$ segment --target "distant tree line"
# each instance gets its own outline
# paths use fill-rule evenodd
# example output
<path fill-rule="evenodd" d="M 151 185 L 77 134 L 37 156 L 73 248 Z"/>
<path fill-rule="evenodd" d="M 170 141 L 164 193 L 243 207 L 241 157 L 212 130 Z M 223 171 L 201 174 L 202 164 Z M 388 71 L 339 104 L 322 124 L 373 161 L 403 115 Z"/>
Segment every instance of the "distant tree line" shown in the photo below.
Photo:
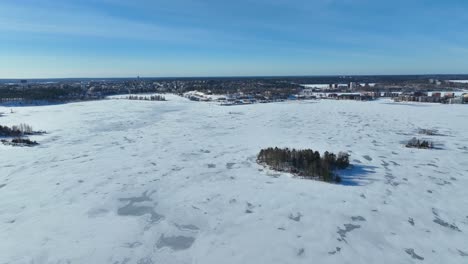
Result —
<path fill-rule="evenodd" d="M 58 87 L 40 87 L 20 89 L 12 87 L 13 88 L 4 88 L 0 89 L 0 97 L 2 101 L 15 100 L 20 99 L 26 101 L 60 101 L 80 97 L 82 93 L 81 89 L 72 87 L 66 87 L 62 88 Z"/>
<path fill-rule="evenodd" d="M 434 148 L 434 146 L 432 142 L 425 140 L 421 140 L 416 138 L 412 138 L 406 145 L 407 148 L 413 148 L 426 149 L 430 149 Z"/>
<path fill-rule="evenodd" d="M 288 172 L 298 175 L 305 178 L 316 179 L 328 182 L 340 182 L 341 178 L 335 173 L 336 170 L 345 169 L 350 165 L 349 160 L 349 154 L 341 152 L 336 155 L 327 151 L 321 156 L 319 152 L 310 149 L 300 150 L 286 148 L 282 149 L 276 147 L 272 148 L 262 149 L 257 157 L 257 163 L 267 165 L 274 170 Z"/>
<path fill-rule="evenodd" d="M 165 97 L 160 95 L 142 96 L 134 95 L 130 95 L 126 97 L 126 99 L 131 100 L 138 100 L 155 101 L 166 101 Z"/>

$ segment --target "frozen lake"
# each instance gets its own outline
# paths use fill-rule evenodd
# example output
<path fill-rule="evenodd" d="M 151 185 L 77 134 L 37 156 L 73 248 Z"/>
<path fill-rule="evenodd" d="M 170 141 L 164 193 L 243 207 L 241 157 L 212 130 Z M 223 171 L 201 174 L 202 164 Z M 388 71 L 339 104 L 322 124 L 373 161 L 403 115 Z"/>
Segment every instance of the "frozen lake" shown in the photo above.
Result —
<path fill-rule="evenodd" d="M 33 107 L 0 108 L 2 125 L 26 123 L 38 130 L 46 130 L 48 134 L 31 137 L 41 144 L 36 148 L 23 148 L 0 145 L 0 263 L 204 263 L 468 263 L 468 107 L 463 105 L 419 104 L 398 104 L 383 100 L 371 102 L 339 101 L 303 101 L 224 107 L 209 103 L 199 103 L 168 95 L 167 102 L 111 100 Z M 332 184 L 296 178 L 264 169 L 254 161 L 261 148 L 275 146 L 350 153 L 353 167 L 341 173 L 345 180 L 342 184 Z M 431 140 L 441 149 L 423 150 L 405 148 L 403 143 L 415 136 Z M 419 128 L 437 129 L 442 136 L 418 135 Z"/>

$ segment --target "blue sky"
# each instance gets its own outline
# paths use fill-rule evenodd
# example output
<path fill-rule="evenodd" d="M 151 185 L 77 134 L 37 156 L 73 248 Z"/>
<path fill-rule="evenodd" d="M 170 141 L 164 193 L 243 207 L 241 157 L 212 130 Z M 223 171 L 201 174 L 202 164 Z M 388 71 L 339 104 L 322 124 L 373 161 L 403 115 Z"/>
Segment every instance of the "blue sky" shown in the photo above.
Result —
<path fill-rule="evenodd" d="M 395 0 L 391 1 L 369 0 L 244 0 L 229 1 L 217 0 L 61 0 L 0 0 L 0 78 L 104 77 L 165 76 L 311 75 L 468 73 L 468 0 Z"/>

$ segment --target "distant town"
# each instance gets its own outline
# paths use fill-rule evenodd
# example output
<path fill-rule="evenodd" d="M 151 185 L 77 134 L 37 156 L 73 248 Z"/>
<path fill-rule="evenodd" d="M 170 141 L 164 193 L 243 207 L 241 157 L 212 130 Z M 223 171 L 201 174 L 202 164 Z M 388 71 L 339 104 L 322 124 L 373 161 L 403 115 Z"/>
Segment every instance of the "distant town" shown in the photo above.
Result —
<path fill-rule="evenodd" d="M 440 75 L 430 76 L 424 75 L 416 76 L 336 76 L 314 77 L 259 77 L 215 78 L 143 78 L 105 79 L 63 79 L 41 80 L 0 80 L 0 104 L 5 105 L 33 105 L 104 99 L 111 95 L 130 94 L 161 94 L 170 93 L 179 95 L 194 101 L 207 102 L 217 102 L 224 106 L 274 102 L 290 100 L 302 100 L 325 99 L 368 101 L 380 98 L 390 98 L 396 102 L 441 103 L 446 104 L 468 104 L 468 75 Z M 138 97 L 128 97 L 133 100 Z M 148 97 L 147 100 L 156 100 Z"/>

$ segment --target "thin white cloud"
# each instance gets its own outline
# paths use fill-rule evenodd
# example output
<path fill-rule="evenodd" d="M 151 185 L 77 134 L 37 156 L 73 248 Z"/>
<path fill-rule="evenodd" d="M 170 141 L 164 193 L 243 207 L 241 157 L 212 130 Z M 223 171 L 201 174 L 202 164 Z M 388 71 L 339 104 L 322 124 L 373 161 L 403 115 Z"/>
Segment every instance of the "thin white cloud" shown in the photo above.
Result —
<path fill-rule="evenodd" d="M 25 7 L 11 6 L 0 4 L 0 31 L 50 34 L 71 35 L 90 37 L 113 38 L 121 38 L 139 40 L 182 41 L 188 41 L 192 42 L 198 39 L 209 37 L 210 33 L 205 30 L 194 28 L 183 28 L 171 26 L 165 26 L 147 23 L 132 21 L 125 19 L 92 12 L 88 10 L 68 10 L 66 9 L 54 10 L 38 7 Z"/>

